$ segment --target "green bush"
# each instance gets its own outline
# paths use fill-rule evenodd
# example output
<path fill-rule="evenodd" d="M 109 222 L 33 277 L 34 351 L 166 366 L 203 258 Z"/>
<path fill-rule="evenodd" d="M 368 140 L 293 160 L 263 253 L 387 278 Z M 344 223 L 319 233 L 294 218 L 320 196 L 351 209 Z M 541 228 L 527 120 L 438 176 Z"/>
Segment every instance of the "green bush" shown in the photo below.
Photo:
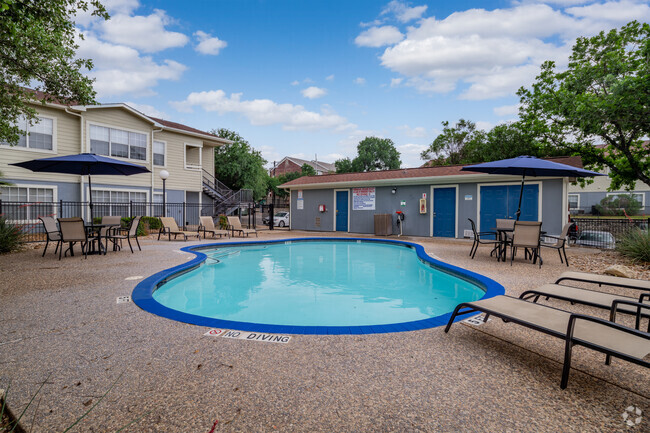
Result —
<path fill-rule="evenodd" d="M 223 230 L 224 230 L 228 229 L 229 223 L 228 225 L 228 220 L 226 216 L 227 215 L 219 215 L 219 228 Z"/>
<path fill-rule="evenodd" d="M 16 225 L 10 222 L 5 218 L 0 216 L 0 253 L 7 253 L 18 250 L 23 244 L 23 234 L 21 226 Z"/>
<path fill-rule="evenodd" d="M 141 218 L 141 222 L 146 222 L 151 230 L 159 230 L 161 227 L 161 223 L 159 218 L 157 217 L 144 216 Z"/>
<path fill-rule="evenodd" d="M 617 241 L 616 249 L 622 254 L 630 258 L 635 262 L 641 262 L 650 263 L 650 231 L 648 230 L 635 229 L 630 231 Z"/>
<path fill-rule="evenodd" d="M 596 208 L 599 214 L 607 216 L 623 216 L 626 214 L 629 216 L 637 215 L 641 209 L 642 205 L 632 194 L 620 194 L 616 196 L 607 196 L 601 200 L 600 204 L 596 205 Z"/>

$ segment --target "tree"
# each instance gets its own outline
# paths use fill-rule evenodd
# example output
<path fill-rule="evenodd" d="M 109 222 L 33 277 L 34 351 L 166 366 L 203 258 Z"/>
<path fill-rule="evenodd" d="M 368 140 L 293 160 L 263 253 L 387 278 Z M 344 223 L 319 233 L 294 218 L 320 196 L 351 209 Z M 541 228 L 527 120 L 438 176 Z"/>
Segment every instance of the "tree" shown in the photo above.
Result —
<path fill-rule="evenodd" d="M 522 88 L 518 91 L 521 101 L 520 117 L 525 126 L 542 142 L 573 154 L 580 155 L 586 167 L 600 171 L 606 166 L 610 168 L 611 185 L 609 189 L 633 188 L 637 179 L 650 186 L 650 162 L 648 146 L 641 139 L 650 133 L 650 24 L 633 21 L 619 30 L 613 29 L 607 33 L 602 32 L 592 38 L 580 37 L 572 49 L 567 71 L 556 72 L 554 62 L 545 62 L 531 89 Z M 595 146 L 595 142 L 604 142 L 604 147 Z"/>
<path fill-rule="evenodd" d="M 453 127 L 449 127 L 449 121 L 442 121 L 443 132 L 437 136 L 427 149 L 421 153 L 421 158 L 425 160 L 431 160 L 430 165 L 442 165 L 459 164 L 463 162 L 465 156 L 464 153 L 467 142 L 474 138 L 476 131 L 475 123 L 461 119 Z"/>
<path fill-rule="evenodd" d="M 304 176 L 312 176 L 317 175 L 316 171 L 310 164 L 304 163 L 301 168 L 301 171 L 293 172 L 286 173 L 281 175 L 276 178 L 272 177 L 269 178 L 268 187 L 268 192 L 275 193 L 276 196 L 281 197 L 287 197 L 289 194 L 287 190 L 283 189 L 279 189 L 278 186 L 285 183 Z"/>
<path fill-rule="evenodd" d="M 380 170 L 399 169 L 401 165 L 400 154 L 395 147 L 394 142 L 390 139 L 384 139 L 376 137 L 367 137 L 359 143 L 357 147 L 357 156 L 351 161 L 347 158 L 335 161 L 336 173 L 357 172 L 363 172 Z"/>
<path fill-rule="evenodd" d="M 246 140 L 236 132 L 223 128 L 209 132 L 215 135 L 233 141 L 233 143 L 220 146 L 215 149 L 215 177 L 233 190 L 245 189 L 249 189 L 253 191 L 254 200 L 258 200 L 265 196 L 267 191 L 268 175 L 263 165 L 267 162 L 262 157 L 260 152 L 253 149 Z"/>
<path fill-rule="evenodd" d="M 42 103 L 54 101 L 65 104 L 94 104 L 95 93 L 92 86 L 92 80 L 82 74 L 81 69 L 92 69 L 93 64 L 90 60 L 76 58 L 75 53 L 78 46 L 74 43 L 77 32 L 73 18 L 78 10 L 86 11 L 91 7 L 93 15 L 106 19 L 110 18 L 99 0 L 0 0 L 0 89 L 0 141 L 17 143 L 22 132 L 18 125 L 19 120 L 23 117 L 28 119 L 32 124 L 36 117 L 36 112 L 27 101 L 38 101 Z M 36 81 L 35 88 L 48 95 L 40 98 L 36 94 L 24 89 Z"/>

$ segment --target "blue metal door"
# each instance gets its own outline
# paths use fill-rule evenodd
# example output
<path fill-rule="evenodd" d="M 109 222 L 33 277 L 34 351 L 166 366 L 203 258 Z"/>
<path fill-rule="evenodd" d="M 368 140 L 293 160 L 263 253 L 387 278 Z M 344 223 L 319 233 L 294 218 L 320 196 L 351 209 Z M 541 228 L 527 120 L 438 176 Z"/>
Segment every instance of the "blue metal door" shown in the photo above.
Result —
<path fill-rule="evenodd" d="M 336 231 L 348 231 L 348 191 L 336 191 Z"/>
<path fill-rule="evenodd" d="M 480 231 L 492 231 L 496 226 L 496 219 L 506 218 L 509 219 L 515 219 L 519 200 L 520 185 L 503 185 L 499 186 L 484 186 L 480 188 L 481 202 L 479 215 L 480 221 Z M 525 185 L 522 199 L 520 220 L 525 221 L 537 221 L 538 217 L 538 206 L 539 188 L 537 184 L 532 185 Z"/>
<path fill-rule="evenodd" d="M 433 191 L 433 236 L 440 237 L 455 237 L 456 207 L 456 188 L 435 188 Z"/>

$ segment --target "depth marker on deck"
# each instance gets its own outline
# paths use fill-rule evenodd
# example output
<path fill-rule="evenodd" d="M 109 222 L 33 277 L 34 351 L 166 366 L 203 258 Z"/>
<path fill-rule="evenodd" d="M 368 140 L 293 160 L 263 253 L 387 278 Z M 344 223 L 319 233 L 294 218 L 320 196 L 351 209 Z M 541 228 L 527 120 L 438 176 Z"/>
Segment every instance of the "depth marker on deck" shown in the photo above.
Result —
<path fill-rule="evenodd" d="M 220 336 L 231 339 L 238 339 L 252 341 L 257 341 L 277 343 L 282 343 L 284 344 L 289 343 L 292 337 L 287 335 L 252 332 L 231 330 L 216 329 L 211 329 L 203 335 L 205 336 L 218 337 Z"/>
<path fill-rule="evenodd" d="M 120 296 L 118 297 L 117 298 L 117 304 L 128 303 L 132 302 L 131 301 L 131 296 Z"/>
<path fill-rule="evenodd" d="M 464 320 L 461 322 L 476 326 L 479 326 L 484 324 L 484 317 L 483 313 L 478 315 Z M 488 318 L 488 321 L 492 320 Z"/>

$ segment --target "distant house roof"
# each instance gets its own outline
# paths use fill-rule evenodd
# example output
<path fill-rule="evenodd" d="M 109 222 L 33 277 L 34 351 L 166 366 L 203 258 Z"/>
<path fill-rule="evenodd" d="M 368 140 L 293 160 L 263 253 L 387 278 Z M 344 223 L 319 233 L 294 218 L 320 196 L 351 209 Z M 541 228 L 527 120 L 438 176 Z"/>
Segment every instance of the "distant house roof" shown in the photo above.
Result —
<path fill-rule="evenodd" d="M 337 184 L 360 183 L 369 184 L 376 183 L 380 184 L 399 180 L 406 181 L 424 178 L 448 176 L 493 176 L 481 173 L 462 171 L 460 169 L 466 165 L 452 165 L 448 166 L 424 167 L 377 171 L 354 173 L 331 174 L 318 176 L 305 176 L 280 185 L 281 188 L 292 188 L 306 186 L 314 186 L 320 184 Z M 576 167 L 582 168 L 582 159 L 578 156 L 547 158 L 548 160 Z"/>
<path fill-rule="evenodd" d="M 316 171 L 327 172 L 334 172 L 336 169 L 334 164 L 321 161 L 310 161 L 294 157 L 287 156 L 282 159 L 277 165 L 279 166 L 284 160 L 289 160 L 300 166 L 307 164 L 313 167 Z"/>

